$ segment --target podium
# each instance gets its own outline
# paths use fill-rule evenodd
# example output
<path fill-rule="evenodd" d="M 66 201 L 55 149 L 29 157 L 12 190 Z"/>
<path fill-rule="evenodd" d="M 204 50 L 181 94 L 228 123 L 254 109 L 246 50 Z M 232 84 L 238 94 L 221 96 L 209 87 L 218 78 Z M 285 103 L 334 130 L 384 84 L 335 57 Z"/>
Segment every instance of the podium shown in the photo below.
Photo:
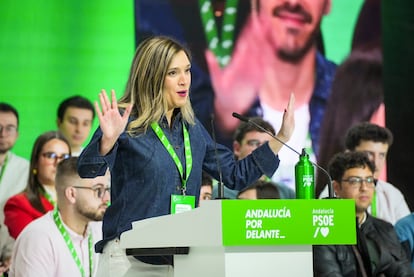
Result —
<path fill-rule="evenodd" d="M 122 234 L 120 238 L 120 245 L 129 253 L 135 255 L 161 255 L 170 253 L 174 255 L 174 276 L 179 277 L 222 277 L 243 277 L 292 276 L 309 277 L 313 276 L 312 244 L 356 244 L 356 235 L 355 204 L 354 200 L 336 199 L 317 200 L 220 200 L 204 201 L 202 206 L 191 211 L 178 214 L 161 216 L 133 222 L 132 229 Z"/>

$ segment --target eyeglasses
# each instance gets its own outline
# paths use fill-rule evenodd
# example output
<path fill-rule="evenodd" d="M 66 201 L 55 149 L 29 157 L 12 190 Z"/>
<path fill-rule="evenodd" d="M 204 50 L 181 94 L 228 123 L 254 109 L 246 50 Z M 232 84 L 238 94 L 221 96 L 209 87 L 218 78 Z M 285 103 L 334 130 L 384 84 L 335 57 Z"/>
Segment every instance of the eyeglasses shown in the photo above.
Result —
<path fill-rule="evenodd" d="M 71 155 L 66 153 L 59 156 L 57 153 L 53 152 L 47 152 L 40 154 L 45 158 L 51 160 L 56 160 L 54 161 L 62 160 L 70 159 Z"/>
<path fill-rule="evenodd" d="M 364 182 L 368 188 L 372 188 L 375 187 L 375 179 L 372 177 L 367 177 L 365 178 L 353 176 L 354 177 L 350 177 L 347 179 L 343 179 L 342 182 L 347 182 L 351 187 L 360 189 L 362 186 Z"/>
<path fill-rule="evenodd" d="M 0 125 L 0 134 L 4 132 L 4 133 L 6 136 L 15 134 L 17 131 L 17 127 L 13 125 L 9 125 L 5 126 Z"/>
<path fill-rule="evenodd" d="M 266 142 L 261 142 L 260 140 L 252 139 L 251 140 L 247 140 L 246 144 L 253 147 L 258 147 L 265 143 Z"/>
<path fill-rule="evenodd" d="M 109 192 L 110 191 L 110 187 L 106 187 L 99 185 L 98 186 L 92 187 L 77 186 L 73 186 L 74 188 L 81 189 L 88 189 L 93 191 L 95 195 L 95 197 L 102 199 L 107 191 Z"/>

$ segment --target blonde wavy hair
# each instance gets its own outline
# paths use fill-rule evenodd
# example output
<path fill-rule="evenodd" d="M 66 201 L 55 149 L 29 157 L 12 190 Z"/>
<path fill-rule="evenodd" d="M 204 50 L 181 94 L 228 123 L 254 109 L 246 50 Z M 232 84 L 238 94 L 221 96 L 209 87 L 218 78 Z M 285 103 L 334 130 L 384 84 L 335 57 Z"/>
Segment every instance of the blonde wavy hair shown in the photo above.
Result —
<path fill-rule="evenodd" d="M 126 108 L 131 102 L 133 105 L 131 115 L 137 117 L 127 125 L 127 132 L 131 135 L 137 135 L 145 132 L 152 122 L 159 122 L 162 117 L 166 115 L 168 108 L 167 100 L 163 92 L 164 84 L 169 66 L 172 60 L 178 52 L 184 51 L 191 62 L 191 56 L 188 49 L 183 46 L 173 39 L 165 36 L 155 36 L 147 39 L 140 43 L 137 49 L 131 66 L 130 73 L 127 83 L 125 92 L 118 102 L 120 108 Z M 180 108 L 183 120 L 189 124 L 195 124 L 194 113 L 189 98 L 186 104 Z"/>

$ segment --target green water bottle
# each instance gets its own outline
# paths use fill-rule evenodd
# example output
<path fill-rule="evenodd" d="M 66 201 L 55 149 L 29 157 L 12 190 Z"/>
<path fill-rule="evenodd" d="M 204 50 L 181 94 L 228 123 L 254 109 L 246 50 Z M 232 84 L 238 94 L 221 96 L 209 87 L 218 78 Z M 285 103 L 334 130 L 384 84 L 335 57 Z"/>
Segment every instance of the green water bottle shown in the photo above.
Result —
<path fill-rule="evenodd" d="M 296 195 L 296 199 L 315 199 L 315 191 L 314 186 L 315 180 L 314 171 L 314 167 L 310 160 L 309 161 L 309 156 L 303 148 L 302 152 L 299 158 L 299 162 L 295 166 L 295 175 Z"/>

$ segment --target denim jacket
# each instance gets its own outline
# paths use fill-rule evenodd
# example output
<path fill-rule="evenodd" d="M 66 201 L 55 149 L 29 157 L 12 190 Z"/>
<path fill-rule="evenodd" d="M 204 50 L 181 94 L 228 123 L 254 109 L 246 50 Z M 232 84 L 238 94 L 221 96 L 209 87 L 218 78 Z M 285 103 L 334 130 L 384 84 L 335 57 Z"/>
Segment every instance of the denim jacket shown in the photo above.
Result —
<path fill-rule="evenodd" d="M 103 240 L 97 244 L 96 251 L 101 252 L 106 242 L 119 237 L 122 232 L 132 229 L 132 222 L 148 218 L 170 214 L 170 195 L 175 194 L 181 194 L 181 178 L 176 165 L 167 151 L 151 128 L 144 133 L 133 137 L 125 132 L 121 134 L 113 148 L 106 156 L 101 156 L 99 152 L 102 133 L 99 127 L 87 147 L 83 150 L 78 162 L 78 171 L 81 177 L 92 178 L 99 175 L 103 175 L 108 166 L 111 173 L 111 204 L 104 215 L 103 224 Z M 232 151 L 224 146 L 217 144 L 217 156 L 216 156 L 215 143 L 201 123 L 197 119 L 195 125 L 186 125 L 189 133 L 193 162 L 192 169 L 187 182 L 186 195 L 195 195 L 198 202 L 202 171 L 204 170 L 217 180 L 219 176 L 217 165 L 217 158 L 221 167 L 223 182 L 230 188 L 239 190 L 255 181 L 263 175 L 271 176 L 278 167 L 279 159 L 271 150 L 267 143 L 256 149 L 251 155 L 240 161 L 236 161 Z M 165 117 L 158 123 L 176 152 L 181 162 L 185 168 L 183 136 L 181 114 L 178 113 L 170 129 Z"/>

